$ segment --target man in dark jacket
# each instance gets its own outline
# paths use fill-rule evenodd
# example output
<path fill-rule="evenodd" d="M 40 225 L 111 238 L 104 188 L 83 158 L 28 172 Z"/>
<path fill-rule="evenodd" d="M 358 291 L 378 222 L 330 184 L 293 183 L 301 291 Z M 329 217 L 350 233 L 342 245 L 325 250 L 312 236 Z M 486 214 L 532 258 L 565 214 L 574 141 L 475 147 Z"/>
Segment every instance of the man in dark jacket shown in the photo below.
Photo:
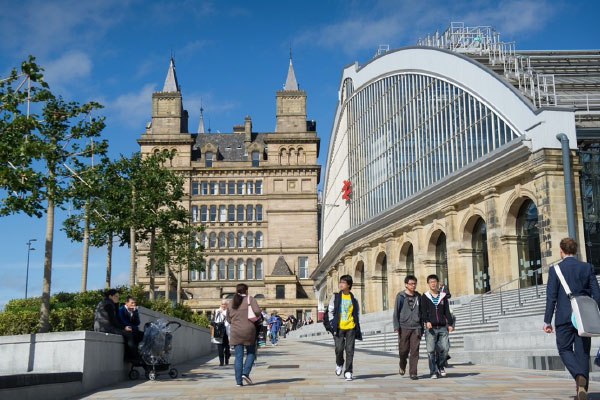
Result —
<path fill-rule="evenodd" d="M 106 292 L 105 297 L 96 307 L 94 317 L 94 331 L 122 335 L 126 341 L 125 356 L 126 360 L 136 361 L 140 358 L 137 350 L 136 341 L 130 326 L 125 326 L 120 320 L 117 315 L 117 306 L 119 299 L 119 293 L 116 289 L 111 289 Z"/>
<path fill-rule="evenodd" d="M 359 315 L 359 303 L 350 291 L 353 281 L 351 276 L 345 274 L 340 278 L 339 285 L 340 292 L 336 293 L 331 297 L 326 315 L 324 317 L 324 327 L 333 334 L 335 343 L 336 363 L 336 376 L 341 375 L 344 364 L 344 350 L 346 354 L 346 360 L 344 376 L 347 381 L 351 381 L 353 372 L 353 357 L 356 339 L 362 340 L 362 334 L 360 330 Z"/>
<path fill-rule="evenodd" d="M 426 326 L 425 335 L 428 354 L 431 378 L 436 379 L 442 376 L 446 376 L 446 372 L 444 366 L 447 360 L 449 345 L 448 335 L 453 329 L 453 320 L 450 312 L 446 294 L 438 291 L 438 286 L 439 278 L 435 274 L 427 276 L 427 282 L 430 289 L 421 296 L 421 317 Z M 436 347 L 439 348 L 439 353 L 436 357 Z"/>
<path fill-rule="evenodd" d="M 419 356 L 419 348 L 422 332 L 422 325 L 420 307 L 420 294 L 415 290 L 417 282 L 417 278 L 412 275 L 407 275 L 405 279 L 405 289 L 397 294 L 395 303 L 393 319 L 394 332 L 398 333 L 399 357 L 399 373 L 404 377 L 407 364 L 407 359 L 410 353 L 410 364 L 409 375 L 412 380 L 417 380 L 417 367 Z"/>
<path fill-rule="evenodd" d="M 589 379 L 589 356 L 591 345 L 591 338 L 578 336 L 578 331 L 572 324 L 572 310 L 569 298 L 558 277 L 555 267 L 549 269 L 547 284 L 547 299 L 543 330 L 548 333 L 552 333 L 553 329 L 551 324 L 553 315 L 556 309 L 555 327 L 556 331 L 556 339 L 559 355 L 567 369 L 576 381 L 577 389 L 576 400 L 586 399 Z M 563 259 L 559 264 L 560 270 L 573 296 L 591 296 L 600 306 L 600 290 L 592 265 L 576 260 L 577 244 L 572 238 L 563 238 L 560 243 L 560 254 Z"/>
<path fill-rule="evenodd" d="M 137 308 L 136 301 L 132 296 L 127 296 L 126 301 L 119 309 L 118 313 L 118 317 L 125 327 L 130 326 L 137 342 L 137 343 L 141 342 L 143 338 L 143 332 L 139 331 L 140 320 L 139 313 Z"/>

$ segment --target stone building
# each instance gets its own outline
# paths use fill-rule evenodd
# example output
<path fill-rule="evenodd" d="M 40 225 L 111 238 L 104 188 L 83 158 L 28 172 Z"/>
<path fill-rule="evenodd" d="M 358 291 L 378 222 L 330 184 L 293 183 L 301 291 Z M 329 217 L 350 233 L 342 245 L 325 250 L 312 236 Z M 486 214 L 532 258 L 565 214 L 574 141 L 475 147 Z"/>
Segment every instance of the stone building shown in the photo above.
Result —
<path fill-rule="evenodd" d="M 231 133 L 205 133 L 202 114 L 197 133 L 188 132 L 188 114 L 184 107 L 173 60 L 169 67 L 163 90 L 152 94 L 152 118 L 138 142 L 144 155 L 167 150 L 176 153 L 170 167 L 186 177 L 186 194 L 182 204 L 189 209 L 192 223 L 205 225 L 205 230 L 197 242 L 205 248 L 206 271 L 184 271 L 181 284 L 184 301 L 196 311 L 209 313 L 220 305 L 220 298 L 232 298 L 237 283 L 244 282 L 263 308 L 304 317 L 315 314 L 317 305 L 311 275 L 318 263 L 317 201 L 317 187 L 320 177 L 320 167 L 317 163 L 319 144 L 315 122 L 306 120 L 306 92 L 298 88 L 291 60 L 284 88 L 276 92 L 276 124 L 273 132 L 254 132 L 250 116 L 246 116 L 242 124 L 234 125 Z M 146 272 L 148 249 L 142 245 L 137 260 L 137 281 L 145 285 L 150 284 Z M 164 292 L 165 278 L 159 276 L 156 280 L 156 290 Z M 176 276 L 171 276 L 171 294 L 176 291 Z"/>
<path fill-rule="evenodd" d="M 493 290 L 530 286 L 544 282 L 548 266 L 559 260 L 558 243 L 569 232 L 565 193 L 574 194 L 575 235 L 581 246 L 582 259 L 600 263 L 597 208 L 600 119 L 600 51 L 515 51 L 513 43 L 502 43 L 497 33 L 489 27 L 469 27 L 453 23 L 446 32 L 422 39 L 417 46 L 391 50 L 382 46 L 372 60 L 360 66 L 356 63 L 343 68 L 338 103 L 330 138 L 323 192 L 321 262 L 313 274 L 321 313 L 327 297 L 336 290 L 340 275 L 352 274 L 355 282 L 353 291 L 360 300 L 363 313 L 390 309 L 407 273 L 417 275 L 419 291 L 426 290 L 426 276 L 435 273 L 448 284 L 454 296 L 481 294 Z M 573 185 L 565 192 L 560 133 L 569 138 Z M 346 181 L 350 181 L 351 193 L 348 201 L 341 198 Z"/>

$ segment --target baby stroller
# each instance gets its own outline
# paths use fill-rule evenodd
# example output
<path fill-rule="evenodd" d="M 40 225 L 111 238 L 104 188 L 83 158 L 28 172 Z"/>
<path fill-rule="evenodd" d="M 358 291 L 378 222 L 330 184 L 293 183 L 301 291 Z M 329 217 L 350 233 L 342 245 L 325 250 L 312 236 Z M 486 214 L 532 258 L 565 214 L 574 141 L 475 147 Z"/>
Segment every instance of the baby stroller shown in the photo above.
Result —
<path fill-rule="evenodd" d="M 157 376 L 162 373 L 168 373 L 170 377 L 174 379 L 178 376 L 178 372 L 176 368 L 170 368 L 170 361 L 172 346 L 172 333 L 182 325 L 178 322 L 173 321 L 169 322 L 163 319 L 159 319 L 155 321 L 146 323 L 144 327 L 144 337 L 139 346 L 142 361 L 141 365 L 133 365 L 129 373 L 129 379 L 134 380 L 139 379 L 139 372 L 133 368 L 136 366 L 144 367 L 146 379 L 155 380 Z"/>

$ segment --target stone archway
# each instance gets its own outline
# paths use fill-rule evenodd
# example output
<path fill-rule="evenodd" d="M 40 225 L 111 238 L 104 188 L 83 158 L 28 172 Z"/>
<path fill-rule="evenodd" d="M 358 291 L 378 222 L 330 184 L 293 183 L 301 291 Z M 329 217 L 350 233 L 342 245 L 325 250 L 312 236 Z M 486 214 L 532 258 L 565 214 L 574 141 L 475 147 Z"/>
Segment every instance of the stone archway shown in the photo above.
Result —
<path fill-rule="evenodd" d="M 361 312 L 362 314 L 366 313 L 366 301 L 365 288 L 366 284 L 365 279 L 365 269 L 364 262 L 361 260 L 357 262 L 354 271 L 353 278 L 354 276 L 353 292 L 358 299 L 358 301 L 361 307 Z"/>
<path fill-rule="evenodd" d="M 375 266 L 375 276 L 373 277 L 376 282 L 377 304 L 378 304 L 377 311 L 390 309 L 389 299 L 388 272 L 388 265 L 387 254 L 382 250 L 377 256 Z"/>

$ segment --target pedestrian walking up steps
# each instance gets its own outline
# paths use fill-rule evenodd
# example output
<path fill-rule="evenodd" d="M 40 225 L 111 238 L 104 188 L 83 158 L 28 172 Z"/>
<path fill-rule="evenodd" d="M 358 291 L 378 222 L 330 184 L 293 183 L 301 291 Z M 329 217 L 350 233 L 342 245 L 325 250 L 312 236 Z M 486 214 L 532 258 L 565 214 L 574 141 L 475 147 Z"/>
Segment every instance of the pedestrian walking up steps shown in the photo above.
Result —
<path fill-rule="evenodd" d="M 450 335 L 451 353 L 454 362 L 462 361 L 461 352 L 464 348 L 464 338 L 468 335 L 477 335 L 498 332 L 498 321 L 502 319 L 543 315 L 545 310 L 546 296 L 546 285 L 539 285 L 518 290 L 516 289 L 467 298 L 460 298 L 455 301 L 451 300 L 451 309 L 456 321 L 454 332 Z M 398 354 L 397 334 L 393 332 L 392 318 L 393 309 L 378 313 L 372 313 L 375 318 L 370 318 L 371 314 L 365 314 L 361 320 L 361 326 L 363 333 L 363 341 L 356 341 L 356 349 L 387 352 Z M 333 337 L 327 333 L 321 324 L 315 324 L 290 333 L 291 336 L 301 340 L 320 341 L 333 344 Z M 420 348 L 420 358 L 427 358 L 424 336 Z"/>

